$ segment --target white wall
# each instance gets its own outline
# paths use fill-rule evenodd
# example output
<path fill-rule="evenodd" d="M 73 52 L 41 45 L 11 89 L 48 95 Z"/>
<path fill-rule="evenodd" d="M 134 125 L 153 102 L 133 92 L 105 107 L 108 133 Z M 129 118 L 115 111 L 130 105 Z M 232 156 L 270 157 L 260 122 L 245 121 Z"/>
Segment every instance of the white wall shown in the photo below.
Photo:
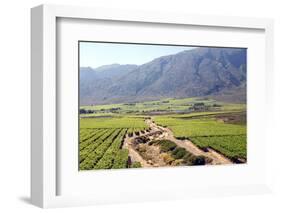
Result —
<path fill-rule="evenodd" d="M 30 33 L 30 8 L 43 3 L 70 4 L 75 5 L 79 1 L 69 0 L 43 1 L 31 0 L 2 0 L 0 8 L 0 24 L 1 28 L 0 37 L 0 55 L 1 71 L 0 84 L 1 98 L 0 111 L 1 131 L 0 138 L 1 143 L 0 154 L 1 161 L 0 188 L 0 208 L 1 212 L 21 211 L 32 212 L 37 212 L 39 209 L 28 204 L 30 161 L 29 155 L 30 137 L 30 111 L 29 113 L 30 101 L 30 43 L 29 39 Z M 184 1 L 176 0 L 169 1 L 159 0 L 106 0 L 100 1 L 88 0 L 80 0 L 78 5 L 87 6 L 97 6 L 119 8 L 162 11 L 183 12 L 195 14 L 207 14 L 260 17 L 267 17 L 275 19 L 275 77 L 276 88 L 274 96 L 276 100 L 275 105 L 275 122 L 277 131 L 278 121 L 281 117 L 277 109 L 281 109 L 280 98 L 281 100 L 280 85 L 281 77 L 280 70 L 281 66 L 279 58 L 281 55 L 281 17 L 279 1 L 269 0 L 254 1 L 240 0 L 229 1 L 223 0 L 182 0 Z M 197 199 L 182 201 L 165 202 L 138 204 L 116 205 L 77 208 L 69 209 L 69 212 L 83 211 L 84 212 L 139 212 L 150 211 L 161 212 L 236 212 L 276 212 L 281 209 L 279 203 L 281 200 L 281 184 L 277 181 L 281 179 L 281 174 L 280 164 L 275 163 L 274 166 L 280 170 L 275 170 L 275 193 L 270 195 L 205 199 Z M 272 142 L 277 144 L 273 150 L 276 161 L 281 162 L 280 157 L 278 160 L 278 154 L 281 147 L 281 140 L 276 132 L 275 138 Z M 52 210 L 58 213 L 62 209 Z"/>

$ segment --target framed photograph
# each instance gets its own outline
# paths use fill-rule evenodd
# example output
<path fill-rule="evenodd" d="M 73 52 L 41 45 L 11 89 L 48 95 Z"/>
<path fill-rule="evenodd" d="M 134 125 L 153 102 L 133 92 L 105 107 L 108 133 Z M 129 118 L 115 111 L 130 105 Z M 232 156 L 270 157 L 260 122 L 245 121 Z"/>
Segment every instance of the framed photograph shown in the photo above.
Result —
<path fill-rule="evenodd" d="M 272 97 L 271 97 L 273 72 L 273 22 L 269 19 L 205 16 L 198 16 L 183 14 L 165 14 L 142 11 L 128 11 L 107 9 L 42 5 L 31 10 L 32 72 L 32 132 L 31 193 L 32 203 L 41 207 L 52 207 L 174 199 L 203 196 L 218 196 L 260 193 L 270 192 L 270 157 L 266 148 L 271 142 L 270 138 Z"/>

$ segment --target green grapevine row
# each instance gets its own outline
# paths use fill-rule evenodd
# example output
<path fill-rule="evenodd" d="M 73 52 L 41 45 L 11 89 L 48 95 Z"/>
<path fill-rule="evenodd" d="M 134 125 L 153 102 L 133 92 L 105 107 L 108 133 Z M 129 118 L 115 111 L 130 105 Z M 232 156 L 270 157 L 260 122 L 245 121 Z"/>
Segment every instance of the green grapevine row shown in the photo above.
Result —
<path fill-rule="evenodd" d="M 120 149 L 122 144 L 122 142 L 127 130 L 126 129 L 122 129 L 120 133 L 115 139 L 111 145 L 106 151 L 103 156 L 100 160 L 95 166 L 94 169 L 107 169 L 111 168 L 114 161 L 114 159 L 117 153 Z"/>
<path fill-rule="evenodd" d="M 103 143 L 103 141 L 112 135 L 115 131 L 114 129 L 110 129 L 104 133 L 100 138 L 93 143 L 92 143 L 86 147 L 82 150 L 80 152 L 80 163 L 84 161 L 91 152 L 92 152 Z"/>
<path fill-rule="evenodd" d="M 82 170 L 86 170 L 93 169 L 94 167 L 97 163 L 102 157 L 105 152 L 119 134 L 121 130 L 120 129 L 116 129 L 107 139 L 101 142 L 101 144 L 89 153 L 86 158 L 82 163 L 81 161 L 80 167 Z M 100 139 L 99 141 L 101 141 Z"/>

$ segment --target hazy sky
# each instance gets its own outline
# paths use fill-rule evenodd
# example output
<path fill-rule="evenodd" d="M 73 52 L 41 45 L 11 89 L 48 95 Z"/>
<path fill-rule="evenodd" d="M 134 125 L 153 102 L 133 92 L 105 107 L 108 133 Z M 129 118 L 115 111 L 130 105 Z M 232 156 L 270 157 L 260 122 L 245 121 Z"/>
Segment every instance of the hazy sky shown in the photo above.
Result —
<path fill-rule="evenodd" d="M 138 65 L 143 64 L 161 56 L 173 54 L 186 50 L 192 49 L 195 47 L 174 46 L 152 45 L 125 44 L 109 43 L 80 42 L 80 67 L 90 67 L 95 68 L 104 65 L 112 64 L 116 63 L 121 64 L 136 64 Z"/>

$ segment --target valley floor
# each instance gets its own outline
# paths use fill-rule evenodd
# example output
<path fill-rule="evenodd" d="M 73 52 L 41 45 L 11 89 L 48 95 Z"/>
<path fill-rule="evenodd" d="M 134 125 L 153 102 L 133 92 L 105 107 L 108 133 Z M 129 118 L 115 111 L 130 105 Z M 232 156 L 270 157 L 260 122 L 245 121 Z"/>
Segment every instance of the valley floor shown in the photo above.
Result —
<path fill-rule="evenodd" d="M 79 170 L 108 169 L 150 167 L 190 166 L 199 165 L 220 165 L 242 163 L 247 163 L 247 146 L 246 105 L 240 104 L 233 104 L 218 102 L 211 99 L 193 98 L 185 99 L 167 99 L 158 101 L 129 104 L 94 106 L 84 107 L 80 117 Z"/>
<path fill-rule="evenodd" d="M 227 164 L 232 164 L 233 162 L 229 159 L 221 154 L 210 148 L 204 151 L 200 149 L 189 140 L 180 140 L 175 138 L 172 131 L 170 129 L 162 127 L 158 125 L 150 118 L 146 120 L 146 124 L 147 123 L 151 130 L 145 133 L 138 136 L 134 135 L 133 137 L 125 136 L 123 148 L 128 149 L 129 151 L 129 156 L 133 162 L 136 161 L 141 163 L 142 167 L 159 167 L 159 160 L 158 156 L 151 156 L 151 160 L 147 160 L 142 157 L 137 151 L 135 147 L 136 145 L 135 139 L 142 137 L 147 137 L 148 139 L 147 143 L 153 140 L 168 140 L 174 142 L 176 145 L 185 149 L 189 152 L 196 156 L 204 156 L 212 160 L 208 164 L 214 165 Z M 170 166 L 164 164 L 160 166 Z M 156 153 L 151 154 L 158 155 L 157 151 Z"/>

